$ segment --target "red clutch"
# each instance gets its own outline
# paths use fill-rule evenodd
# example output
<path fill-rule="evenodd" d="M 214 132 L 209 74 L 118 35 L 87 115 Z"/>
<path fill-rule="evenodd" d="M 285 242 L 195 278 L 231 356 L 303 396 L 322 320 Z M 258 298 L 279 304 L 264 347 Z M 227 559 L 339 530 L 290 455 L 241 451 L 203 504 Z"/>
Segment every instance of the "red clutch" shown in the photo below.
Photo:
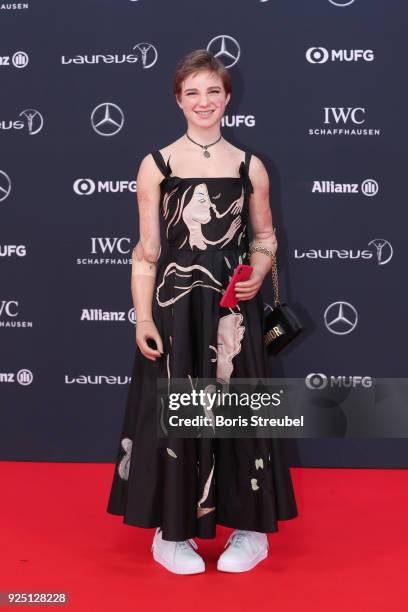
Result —
<path fill-rule="evenodd" d="M 244 264 L 239 264 L 235 269 L 234 273 L 227 287 L 225 292 L 220 301 L 220 306 L 229 308 L 233 308 L 237 305 L 238 301 L 235 295 L 234 287 L 236 282 L 248 280 L 252 274 L 253 266 Z"/>

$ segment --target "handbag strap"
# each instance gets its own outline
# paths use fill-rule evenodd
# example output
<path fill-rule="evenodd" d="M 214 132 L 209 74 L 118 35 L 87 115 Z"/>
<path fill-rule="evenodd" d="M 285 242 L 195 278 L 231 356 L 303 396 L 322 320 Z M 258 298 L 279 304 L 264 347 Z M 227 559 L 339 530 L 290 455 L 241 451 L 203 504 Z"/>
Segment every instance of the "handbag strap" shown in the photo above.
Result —
<path fill-rule="evenodd" d="M 274 308 L 279 305 L 279 295 L 278 278 L 276 260 L 276 253 L 272 258 L 272 265 L 271 269 L 272 277 L 272 281 L 274 296 Z"/>

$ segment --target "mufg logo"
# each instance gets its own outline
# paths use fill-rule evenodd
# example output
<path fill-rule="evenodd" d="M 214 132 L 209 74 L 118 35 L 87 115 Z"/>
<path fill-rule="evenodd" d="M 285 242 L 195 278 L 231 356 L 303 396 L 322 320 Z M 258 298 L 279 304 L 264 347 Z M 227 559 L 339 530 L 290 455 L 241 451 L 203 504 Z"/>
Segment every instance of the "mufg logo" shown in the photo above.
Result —
<path fill-rule="evenodd" d="M 324 47 L 310 47 L 306 52 L 306 58 L 309 63 L 316 64 L 323 64 L 329 61 L 336 62 L 336 61 L 345 62 L 356 62 L 360 60 L 370 62 L 374 60 L 374 52 L 370 49 L 365 50 L 361 49 L 328 49 Z"/>

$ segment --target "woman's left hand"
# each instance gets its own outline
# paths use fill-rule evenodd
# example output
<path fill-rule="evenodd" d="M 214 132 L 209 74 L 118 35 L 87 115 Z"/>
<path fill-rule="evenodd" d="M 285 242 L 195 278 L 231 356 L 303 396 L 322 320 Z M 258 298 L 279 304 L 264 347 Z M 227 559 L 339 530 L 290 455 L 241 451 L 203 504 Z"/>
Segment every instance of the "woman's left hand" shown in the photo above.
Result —
<path fill-rule="evenodd" d="M 264 274 L 255 268 L 254 268 L 252 272 L 251 276 L 248 280 L 244 281 L 237 282 L 234 287 L 235 293 L 238 300 L 249 300 L 253 298 L 258 292 L 262 285 L 264 278 Z"/>

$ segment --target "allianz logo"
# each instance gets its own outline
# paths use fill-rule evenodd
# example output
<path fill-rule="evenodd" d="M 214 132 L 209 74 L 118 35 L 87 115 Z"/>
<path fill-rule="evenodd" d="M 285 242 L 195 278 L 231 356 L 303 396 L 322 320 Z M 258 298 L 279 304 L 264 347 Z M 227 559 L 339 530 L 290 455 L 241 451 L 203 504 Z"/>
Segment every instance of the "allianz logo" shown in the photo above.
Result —
<path fill-rule="evenodd" d="M 128 312 L 128 316 L 125 311 L 105 311 L 101 309 L 87 309 L 83 308 L 80 320 L 83 321 L 124 321 L 131 320 L 131 316 Z M 132 308 L 130 312 L 134 311 Z"/>
<path fill-rule="evenodd" d="M 27 66 L 29 62 L 29 57 L 27 53 L 23 51 L 16 51 L 12 56 L 8 55 L 4 56 L 0 56 L 0 67 L 5 66 L 13 66 L 17 68 L 23 68 Z"/>
<path fill-rule="evenodd" d="M 73 182 L 73 189 L 76 194 L 81 195 L 90 195 L 94 193 L 113 193 L 136 192 L 136 180 L 94 180 L 90 178 L 79 178 Z"/>
<path fill-rule="evenodd" d="M 98 385 L 106 384 L 109 385 L 125 385 L 129 384 L 131 380 L 131 376 L 100 375 L 84 375 L 73 376 L 66 374 L 64 378 L 65 384 Z"/>
<path fill-rule="evenodd" d="M 29 386 L 33 381 L 34 377 L 32 371 L 27 369 L 21 369 L 16 372 L 0 372 L 0 383 L 17 383 L 23 386 Z"/>
<path fill-rule="evenodd" d="M 314 180 L 312 186 L 311 193 L 321 193 L 328 194 L 326 193 L 347 194 L 358 194 L 360 193 L 368 197 L 371 197 L 377 195 L 379 188 L 378 182 L 373 179 L 365 179 L 361 184 L 357 183 L 339 183 L 332 180 Z"/>
<path fill-rule="evenodd" d="M 393 255 L 393 248 L 388 240 L 377 238 L 370 241 L 367 245 L 374 247 L 371 249 L 313 249 L 305 250 L 295 249 L 294 253 L 295 259 L 312 259 L 316 260 L 320 259 L 333 260 L 333 259 L 340 260 L 367 260 L 372 261 L 376 260 L 378 265 L 385 265 L 390 261 Z"/>

